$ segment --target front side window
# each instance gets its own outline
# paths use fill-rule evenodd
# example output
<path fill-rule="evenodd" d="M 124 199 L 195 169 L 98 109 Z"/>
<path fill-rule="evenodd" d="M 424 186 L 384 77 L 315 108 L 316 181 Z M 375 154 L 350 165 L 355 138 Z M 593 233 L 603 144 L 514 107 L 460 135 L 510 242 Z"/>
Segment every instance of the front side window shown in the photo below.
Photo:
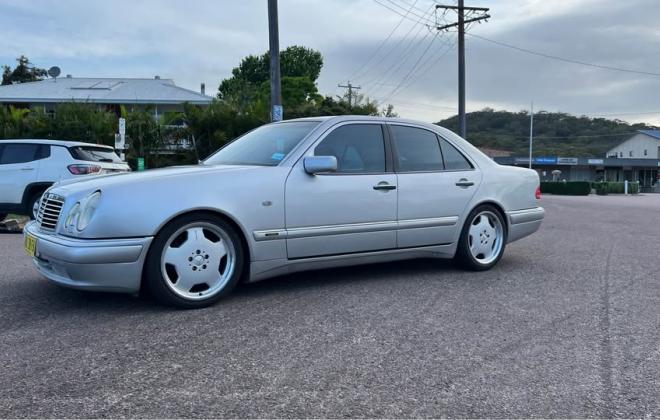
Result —
<path fill-rule="evenodd" d="M 315 156 L 335 156 L 338 163 L 337 173 L 374 173 L 385 172 L 386 166 L 384 139 L 381 126 L 377 124 L 352 124 L 342 126 L 334 130 L 317 145 L 314 152 Z"/>
<path fill-rule="evenodd" d="M 469 170 L 473 168 L 470 162 L 452 145 L 444 139 L 440 139 L 441 147 L 444 159 L 445 167 L 448 170 Z"/>
<path fill-rule="evenodd" d="M 277 166 L 320 122 L 316 121 L 297 121 L 265 125 L 247 133 L 227 145 L 205 160 L 203 164 L 214 165 L 240 165 Z"/>
<path fill-rule="evenodd" d="M 41 145 L 35 144 L 21 144 L 13 143 L 3 145 L 0 158 L 0 164 L 10 164 L 27 163 L 39 159 L 38 154 Z"/>
<path fill-rule="evenodd" d="M 432 132 L 422 129 L 395 125 L 391 127 L 397 154 L 398 170 L 402 172 L 425 171 L 439 171 L 444 169 L 443 159 L 437 136 Z"/>

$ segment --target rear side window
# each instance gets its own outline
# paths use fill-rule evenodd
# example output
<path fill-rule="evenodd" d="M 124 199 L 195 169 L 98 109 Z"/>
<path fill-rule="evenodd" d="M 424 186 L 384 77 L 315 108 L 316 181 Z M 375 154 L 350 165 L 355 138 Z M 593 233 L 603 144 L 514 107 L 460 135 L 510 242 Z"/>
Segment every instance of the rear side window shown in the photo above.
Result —
<path fill-rule="evenodd" d="M 79 160 L 97 162 L 122 163 L 121 159 L 116 154 L 112 149 L 90 146 L 76 146 L 68 148 L 74 159 Z"/>
<path fill-rule="evenodd" d="M 375 124 L 352 124 L 342 126 L 332 131 L 315 149 L 315 156 L 336 156 L 338 164 L 337 173 L 374 173 L 385 172 L 385 152 L 384 139 L 381 125 Z"/>
<path fill-rule="evenodd" d="M 443 159 L 437 136 L 432 132 L 422 129 L 395 125 L 391 127 L 397 152 L 398 170 L 402 172 L 423 171 L 439 171 L 444 169 Z"/>
<path fill-rule="evenodd" d="M 2 145 L 0 151 L 0 164 L 14 164 L 30 162 L 42 158 L 40 155 L 41 145 L 35 144 L 28 144 L 13 143 Z"/>
<path fill-rule="evenodd" d="M 473 169 L 472 164 L 464 157 L 462 153 L 458 151 L 455 147 L 445 140 L 441 138 L 440 141 L 446 170 L 468 170 Z"/>

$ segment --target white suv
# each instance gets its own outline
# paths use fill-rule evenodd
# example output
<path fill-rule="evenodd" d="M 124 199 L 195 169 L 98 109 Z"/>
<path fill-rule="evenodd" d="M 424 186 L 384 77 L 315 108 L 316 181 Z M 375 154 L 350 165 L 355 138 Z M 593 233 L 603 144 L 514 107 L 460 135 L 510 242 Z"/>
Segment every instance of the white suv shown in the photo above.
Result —
<path fill-rule="evenodd" d="M 130 171 L 129 166 L 119 158 L 111 147 L 87 143 L 52 140 L 0 140 L 0 221 L 4 220 L 7 213 L 23 214 L 35 218 L 41 196 L 46 189 L 56 182 L 80 176 Z"/>

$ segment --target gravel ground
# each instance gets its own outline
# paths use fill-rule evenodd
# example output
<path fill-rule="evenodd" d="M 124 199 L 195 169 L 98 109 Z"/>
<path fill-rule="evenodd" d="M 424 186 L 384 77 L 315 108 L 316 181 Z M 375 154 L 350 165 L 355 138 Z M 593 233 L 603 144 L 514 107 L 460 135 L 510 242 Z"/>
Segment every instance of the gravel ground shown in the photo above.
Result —
<path fill-rule="evenodd" d="M 509 246 L 500 264 L 488 273 L 466 273 L 443 261 L 423 260 L 301 273 L 246 286 L 216 306 L 196 311 L 172 311 L 145 299 L 119 295 L 86 293 L 57 288 L 40 277 L 22 251 L 21 235 L 0 235 L 0 417 L 605 417 L 660 417 L 660 195 L 640 196 L 543 197 L 548 216 L 539 233 Z"/>

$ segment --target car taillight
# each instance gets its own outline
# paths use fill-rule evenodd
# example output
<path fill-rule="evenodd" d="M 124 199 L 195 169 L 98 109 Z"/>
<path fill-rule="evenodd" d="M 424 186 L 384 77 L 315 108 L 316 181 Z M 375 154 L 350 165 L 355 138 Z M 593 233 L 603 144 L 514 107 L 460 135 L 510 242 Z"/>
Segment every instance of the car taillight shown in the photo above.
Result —
<path fill-rule="evenodd" d="M 542 199 L 541 198 L 541 190 L 540 186 L 537 186 L 537 188 L 535 192 L 535 198 L 538 200 Z"/>
<path fill-rule="evenodd" d="M 68 165 L 68 169 L 72 175 L 82 175 L 98 173 L 101 171 L 101 167 L 97 165 L 81 164 Z"/>

